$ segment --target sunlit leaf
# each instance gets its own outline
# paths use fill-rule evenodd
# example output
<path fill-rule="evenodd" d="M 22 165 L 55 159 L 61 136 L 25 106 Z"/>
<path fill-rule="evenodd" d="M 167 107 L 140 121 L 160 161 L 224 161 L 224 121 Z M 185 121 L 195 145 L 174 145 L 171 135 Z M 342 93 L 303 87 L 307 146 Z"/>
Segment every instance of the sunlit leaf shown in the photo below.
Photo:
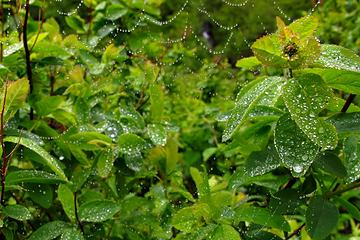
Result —
<path fill-rule="evenodd" d="M 27 97 L 29 92 L 29 83 L 27 79 L 23 78 L 16 81 L 10 82 L 8 84 L 4 84 L 4 86 L 2 89 L 1 96 L 0 106 L 2 107 L 3 106 L 4 98 L 4 88 L 6 85 L 7 87 L 7 94 L 5 107 L 4 116 L 4 122 L 6 122 L 13 117 L 18 110 L 24 106 Z"/>

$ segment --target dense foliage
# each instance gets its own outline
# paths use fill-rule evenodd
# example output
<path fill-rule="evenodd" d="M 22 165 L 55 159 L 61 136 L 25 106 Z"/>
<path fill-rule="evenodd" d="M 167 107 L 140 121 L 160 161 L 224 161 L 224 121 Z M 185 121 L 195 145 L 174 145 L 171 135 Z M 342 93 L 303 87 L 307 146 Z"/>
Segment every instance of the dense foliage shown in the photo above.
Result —
<path fill-rule="evenodd" d="M 330 0 L 323 3 L 304 0 L 295 5 L 289 0 L 226 1 L 109 0 L 59 1 L 0 1 L 0 70 L 1 90 L 0 111 L 1 177 L 0 238 L 41 240 L 60 239 L 211 239 L 215 240 L 264 239 L 360 239 L 360 209 L 360 108 L 356 96 L 360 91 L 360 34 L 359 23 L 360 5 L 358 0 Z"/>

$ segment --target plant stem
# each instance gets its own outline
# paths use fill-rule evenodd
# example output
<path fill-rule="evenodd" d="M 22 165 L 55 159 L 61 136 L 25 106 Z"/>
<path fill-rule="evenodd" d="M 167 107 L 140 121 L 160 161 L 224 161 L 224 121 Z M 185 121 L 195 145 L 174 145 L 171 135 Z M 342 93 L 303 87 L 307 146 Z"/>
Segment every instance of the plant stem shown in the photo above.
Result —
<path fill-rule="evenodd" d="M 74 196 L 74 205 L 75 217 L 79 227 L 82 233 L 84 234 L 84 229 L 82 224 L 80 220 L 78 215 L 77 202 L 77 194 L 75 191 Z"/>
<path fill-rule="evenodd" d="M 305 227 L 305 223 L 302 224 L 302 225 L 295 230 L 294 231 L 294 232 L 290 234 L 290 235 L 285 238 L 286 240 L 290 239 L 298 234 L 302 229 L 303 228 Z"/>
<path fill-rule="evenodd" d="M 25 7 L 25 16 L 23 28 L 23 41 L 25 53 L 26 62 L 26 66 L 27 76 L 29 81 L 30 89 L 30 95 L 32 94 L 33 90 L 33 84 L 32 71 L 30 57 L 30 52 L 27 41 L 27 28 L 30 11 L 30 7 L 29 0 L 26 0 Z M 30 120 L 33 120 L 34 118 L 34 111 L 32 107 L 30 109 Z"/>
<path fill-rule="evenodd" d="M 345 185 L 342 187 L 332 192 L 327 193 L 326 196 L 328 198 L 330 198 L 334 196 L 339 195 L 343 193 L 353 189 L 358 188 L 360 187 L 360 181 L 356 181 L 358 182 L 355 182 Z"/>
<path fill-rule="evenodd" d="M 4 95 L 2 108 L 0 116 L 0 142 L 2 150 L 2 159 L 1 178 L 1 185 L 2 189 L 1 190 L 0 202 L 3 206 L 4 204 L 5 184 L 6 173 L 8 161 L 7 155 L 5 150 L 4 135 L 4 115 L 6 102 L 7 96 L 7 82 L 5 82 L 5 90 Z"/>
<path fill-rule="evenodd" d="M 355 98 L 356 96 L 356 94 L 350 94 L 345 103 L 342 109 L 341 110 L 342 113 L 346 113 L 346 112 Z"/>
<path fill-rule="evenodd" d="M 4 27 L 5 21 L 3 5 L 3 0 L 1 0 L 0 5 L 0 20 L 1 24 L 0 35 L 0 63 L 4 62 L 3 61 L 3 53 L 4 51 L 3 46 L 3 42 L 2 42 L 4 34 Z"/>

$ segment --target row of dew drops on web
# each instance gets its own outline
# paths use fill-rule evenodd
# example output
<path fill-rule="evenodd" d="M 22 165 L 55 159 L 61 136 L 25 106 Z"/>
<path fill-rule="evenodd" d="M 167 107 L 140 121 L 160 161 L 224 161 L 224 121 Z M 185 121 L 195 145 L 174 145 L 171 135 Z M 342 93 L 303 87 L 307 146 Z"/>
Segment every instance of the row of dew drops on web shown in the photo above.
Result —
<path fill-rule="evenodd" d="M 222 30 L 229 32 L 228 36 L 222 48 L 217 51 L 208 46 L 208 44 L 194 31 L 192 27 L 188 25 L 188 21 L 186 21 L 186 25 L 184 28 L 183 35 L 177 39 L 166 39 L 165 41 L 153 40 L 164 44 L 173 44 L 181 42 L 184 42 L 192 36 L 200 46 L 202 48 L 208 51 L 209 54 L 214 55 L 219 55 L 224 54 L 230 43 L 233 37 L 234 31 L 242 31 L 239 27 L 238 23 L 231 26 L 227 26 L 221 23 L 210 13 L 203 7 L 197 7 L 198 12 L 204 15 L 213 23 Z M 128 28 L 120 28 L 116 26 L 114 32 L 117 33 L 131 33 L 135 31 L 139 28 L 143 29 L 147 21 L 160 27 L 172 24 L 180 15 L 184 14 L 188 15 L 187 8 L 192 7 L 189 0 L 186 0 L 183 4 L 168 20 L 162 21 L 156 19 L 146 14 L 145 13 L 145 9 L 139 10 L 138 15 L 139 13 L 138 19 L 132 27 Z M 250 0 L 243 0 L 239 2 L 231 2 L 227 0 L 221 0 L 222 3 L 233 8 L 240 8 L 248 6 L 255 8 L 255 4 Z M 61 10 L 57 10 L 58 14 L 67 16 L 71 16 L 79 11 L 85 1 L 81 0 L 75 8 L 66 12 Z M 273 0 L 273 5 L 284 18 L 290 21 L 292 20 L 284 11 L 276 0 Z M 317 8 L 321 1 L 319 0 L 317 2 L 309 12 L 308 15 L 311 15 Z M 251 44 L 243 34 L 243 40 L 249 48 Z M 161 66 L 168 65 L 172 65 L 170 64 L 159 61 L 156 63 Z M 262 21 L 259 22 L 266 33 L 268 33 Z M 133 52 L 134 54 L 143 52 L 139 49 Z M 177 63 L 182 59 L 178 59 L 172 63 L 173 64 Z M 59 3 L 65 0 L 53 0 Z M 261 19 L 261 16 L 257 16 L 259 20 Z M 254 13 L 257 11 L 254 8 Z M 149 32 L 150 36 L 151 32 Z"/>
<path fill-rule="evenodd" d="M 222 49 L 218 51 L 212 49 L 197 35 L 189 24 L 188 17 L 186 19 L 185 26 L 181 37 L 177 39 L 167 39 L 164 41 L 160 41 L 153 37 L 150 30 L 148 34 L 152 40 L 157 41 L 163 44 L 174 44 L 184 42 L 192 35 L 200 47 L 208 51 L 209 54 L 214 55 L 219 55 L 224 54 L 226 49 L 231 41 L 235 30 L 242 30 L 238 29 L 239 23 L 231 26 L 227 26 L 221 23 L 217 20 L 204 8 L 197 8 L 198 12 L 204 15 L 214 23 L 218 27 L 230 33 Z M 177 12 L 171 17 L 168 20 L 162 21 L 157 20 L 145 14 L 145 9 L 140 11 L 140 16 L 136 23 L 132 28 L 126 29 L 116 28 L 115 31 L 119 33 L 130 33 L 135 31 L 142 26 L 145 21 L 152 23 L 160 27 L 171 24 L 182 14 L 188 15 L 187 8 L 189 5 L 189 0 L 186 0 Z M 234 8 L 244 7 L 248 5 L 255 7 L 251 1 L 247 0 L 236 3 L 231 2 L 227 0 L 220 0 L 229 7 L 236 7 Z M 85 1 L 81 0 L 75 8 L 66 12 L 58 9 L 57 12 L 61 15 L 70 16 L 78 12 L 84 3 Z M 170 63 L 161 61 L 160 59 L 156 59 L 156 64 L 161 67 L 164 66 L 170 66 L 179 63 L 185 57 L 182 55 L 175 60 L 176 61 Z M 79 127 L 76 125 L 70 127 L 56 137 L 39 137 L 45 140 L 57 140 L 61 138 L 74 128 Z M 274 0 L 273 3 L 274 6 L 282 16 L 291 21 L 291 19 L 281 8 L 278 3 Z M 308 13 L 309 16 L 314 12 L 321 2 L 320 0 L 319 0 Z M 130 53 L 135 54 L 141 53 L 145 47 L 143 46 L 135 52 L 130 50 Z M 113 128 L 109 127 L 110 136 L 113 140 L 116 135 L 114 134 Z M 244 40 L 248 47 L 250 47 L 250 43 L 244 36 Z M 195 58 L 202 63 L 200 57 L 193 53 Z M 52 0 L 59 4 L 64 0 Z M 267 30 L 262 22 L 262 26 L 267 33 Z M 259 20 L 262 16 L 257 16 Z M 190 73 L 192 72 L 188 67 Z"/>
<path fill-rule="evenodd" d="M 231 26 L 227 26 L 221 23 L 217 20 L 204 8 L 197 8 L 198 12 L 205 15 L 209 19 L 218 27 L 230 33 L 222 49 L 218 51 L 212 49 L 197 35 L 189 24 L 188 17 L 186 17 L 185 26 L 181 37 L 177 39 L 167 39 L 164 41 L 160 41 L 154 37 L 152 35 L 151 31 L 148 32 L 149 37 L 153 40 L 163 44 L 174 44 L 184 42 L 192 35 L 200 47 L 208 51 L 209 54 L 214 55 L 219 55 L 224 54 L 226 49 L 231 41 L 235 30 L 242 30 L 238 29 L 239 23 Z M 189 5 L 189 0 L 186 0 L 177 12 L 171 17 L 168 20 L 162 21 L 157 20 L 145 14 L 145 9 L 140 11 L 140 16 L 136 23 L 132 28 L 126 29 L 116 28 L 115 31 L 119 33 L 130 33 L 135 31 L 139 28 L 143 26 L 144 20 L 160 27 L 171 24 L 182 14 L 188 15 L 187 8 Z M 236 3 L 231 2 L 227 0 L 220 0 L 229 7 L 239 8 L 249 5 L 254 8 L 254 4 L 247 0 Z M 57 12 L 61 15 L 70 16 L 78 12 L 84 3 L 85 1 L 81 0 L 75 8 L 66 12 L 58 9 Z M 39 137 L 44 140 L 57 140 L 61 138 L 71 130 L 80 126 L 75 125 L 68 128 L 56 137 Z M 169 63 L 156 59 L 156 64 L 161 67 L 164 66 L 170 66 L 179 63 L 185 57 L 182 55 L 173 62 Z M 282 16 L 289 20 L 292 20 L 284 11 L 275 0 L 273 2 L 274 6 Z M 115 128 L 109 127 L 107 132 L 109 132 L 109 136 L 114 140 L 117 135 Z M 315 11 L 321 2 L 320 0 L 319 0 L 307 14 L 310 15 Z M 142 53 L 144 46 L 143 46 L 135 51 L 128 50 L 133 54 L 137 54 Z M 250 43 L 244 36 L 244 40 L 247 46 L 250 47 Z M 202 60 L 193 52 L 195 58 L 202 63 Z M 59 4 L 64 0 L 52 0 Z M 262 23 L 265 33 L 267 31 L 263 23 Z M 98 129 L 100 133 L 104 130 Z M 257 16 L 259 20 L 262 16 Z M 192 73 L 189 67 L 189 73 Z M 80 133 L 82 130 L 80 127 Z"/>
<path fill-rule="evenodd" d="M 198 35 L 189 24 L 188 19 L 186 20 L 184 29 L 181 36 L 176 39 L 167 39 L 163 41 L 159 41 L 155 36 L 154 38 L 150 30 L 148 33 L 150 38 L 163 44 L 169 45 L 170 44 L 184 43 L 192 36 L 198 45 L 212 55 L 219 55 L 224 54 L 232 39 L 235 31 L 240 30 L 238 24 L 227 26 L 221 23 L 217 20 L 204 8 L 197 8 L 198 12 L 204 15 L 219 28 L 228 32 L 229 34 L 222 49 L 217 51 L 209 47 L 207 43 L 200 37 Z M 189 5 L 189 0 L 187 0 L 177 12 L 168 20 L 164 21 L 160 21 L 146 15 L 144 10 L 140 11 L 140 16 L 133 27 L 126 29 L 117 28 L 114 30 L 118 33 L 130 33 L 135 31 L 138 29 L 143 27 L 145 21 L 159 26 L 160 27 L 171 24 L 182 14 L 188 15 L 186 9 Z M 39 140 L 53 141 L 61 139 L 72 130 L 76 129 L 80 132 L 85 132 L 89 130 L 80 125 L 75 125 L 68 128 L 56 137 L 48 137 L 38 136 Z M 96 131 L 105 133 L 112 139 L 115 141 L 118 135 L 118 129 L 110 124 L 105 124 L 106 125 L 96 130 Z M 229 7 L 241 8 L 250 5 L 254 8 L 254 4 L 251 4 L 251 0 L 245 0 L 236 3 L 225 0 L 220 0 Z M 81 0 L 75 8 L 67 12 L 61 10 L 57 10 L 58 14 L 63 15 L 70 16 L 78 12 L 84 3 L 85 1 Z M 156 63 L 160 66 L 170 66 L 178 63 L 182 60 L 183 56 L 181 56 L 171 63 L 161 61 L 160 59 L 156 59 Z M 276 1 L 273 1 L 273 5 L 284 18 L 290 21 L 291 19 L 282 9 Z M 320 3 L 319 0 L 309 12 L 309 16 L 314 12 Z M 136 51 L 130 53 L 134 54 L 142 53 L 144 46 Z M 251 44 L 244 36 L 244 41 L 249 48 Z M 194 52 L 194 56 L 199 62 L 203 61 Z M 64 160 L 64 156 L 60 155 L 58 159 L 61 161 Z M 266 33 L 267 31 L 262 21 L 261 25 Z M 58 3 L 60 3 L 64 0 L 54 0 Z M 258 232 L 265 230 L 262 227 Z M 256 16 L 260 19 L 261 19 L 261 16 Z"/>

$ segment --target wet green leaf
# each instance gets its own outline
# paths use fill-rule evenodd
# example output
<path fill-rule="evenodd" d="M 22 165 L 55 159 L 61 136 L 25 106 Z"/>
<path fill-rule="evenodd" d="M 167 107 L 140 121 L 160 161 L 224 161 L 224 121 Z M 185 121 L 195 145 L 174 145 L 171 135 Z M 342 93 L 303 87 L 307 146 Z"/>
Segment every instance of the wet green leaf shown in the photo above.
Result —
<path fill-rule="evenodd" d="M 360 112 L 355 112 L 351 113 L 339 113 L 328 118 L 327 121 L 328 121 L 333 124 L 336 128 L 338 133 L 348 133 L 346 134 L 355 133 L 359 133 L 360 131 Z"/>
<path fill-rule="evenodd" d="M 242 125 L 249 115 L 249 114 L 259 101 L 267 97 L 267 92 L 273 89 L 282 85 L 284 81 L 284 79 L 280 77 L 269 77 L 265 78 L 260 78 L 256 80 L 250 84 L 241 91 L 237 97 L 236 104 L 235 108 L 232 111 L 227 123 L 225 131 L 224 131 L 222 140 L 225 141 L 229 140 L 233 135 L 237 128 Z"/>
<path fill-rule="evenodd" d="M 353 51 L 346 48 L 340 46 L 334 45 L 323 44 L 322 46 L 321 44 L 321 53 L 320 57 L 316 63 L 315 64 L 316 67 L 336 69 L 339 70 L 343 70 L 351 72 L 355 72 L 360 73 L 360 57 L 354 52 Z"/>
<path fill-rule="evenodd" d="M 37 183 L 52 184 L 56 184 L 66 182 L 63 178 L 61 178 L 58 176 L 44 171 L 34 170 L 22 170 L 18 171 L 11 171 L 7 174 L 6 179 L 6 184 L 9 185 L 25 183 Z"/>
<path fill-rule="evenodd" d="M 323 199 L 322 197 L 316 196 L 311 200 L 308 208 L 306 212 L 306 227 L 307 231 L 312 238 L 312 239 L 317 240 L 325 239 L 331 232 L 336 226 L 338 221 L 339 215 L 338 211 L 335 205 L 327 200 Z"/>
<path fill-rule="evenodd" d="M 210 186 L 209 186 L 207 174 L 199 171 L 197 168 L 191 167 L 190 169 L 190 173 L 195 183 L 197 188 L 197 192 L 199 199 L 201 199 L 209 197 L 210 193 Z"/>
<path fill-rule="evenodd" d="M 346 175 L 345 181 L 349 183 L 358 180 L 360 177 L 360 138 L 357 136 L 351 136 L 346 139 L 345 140 L 343 144 L 344 158 L 344 163 L 347 173 L 347 177 Z"/>
<path fill-rule="evenodd" d="M 32 216 L 29 210 L 25 207 L 21 205 L 8 205 L 3 209 L 3 213 L 7 216 L 14 219 L 21 221 L 23 221 L 28 220 L 32 218 Z"/>
<path fill-rule="evenodd" d="M 358 221 L 360 221 L 360 209 L 358 207 L 347 200 L 341 197 L 335 197 L 335 200 L 339 203 L 344 207 L 345 207 L 347 211 L 351 214 L 352 217 Z"/>
<path fill-rule="evenodd" d="M 79 211 L 79 217 L 81 221 L 90 222 L 102 222 L 111 219 L 118 212 L 119 212 L 120 208 L 119 204 L 116 203 L 112 201 L 105 200 L 103 201 L 94 201 L 88 202 L 80 206 Z"/>
<path fill-rule="evenodd" d="M 347 172 L 345 167 L 342 161 L 338 156 L 333 153 L 326 151 L 324 152 L 319 154 L 315 160 L 314 162 L 315 166 L 316 166 L 331 174 L 341 178 L 343 178 L 347 176 Z"/>
<path fill-rule="evenodd" d="M 292 174 L 296 177 L 303 176 L 311 165 L 315 158 L 318 153 L 319 147 L 310 140 L 291 118 L 289 114 L 286 114 L 282 117 L 281 117 L 277 123 L 274 135 L 275 135 L 274 139 L 275 145 L 281 160 L 282 164 L 291 170 Z"/>
<path fill-rule="evenodd" d="M 73 193 L 68 186 L 64 184 L 60 184 L 57 191 L 57 195 L 60 202 L 62 206 L 64 211 L 69 219 L 73 222 L 75 222 L 75 206 L 74 195 Z"/>
<path fill-rule="evenodd" d="M 29 91 L 29 83 L 27 79 L 23 78 L 16 81 L 10 82 L 6 85 L 5 83 L 4 86 L 1 90 L 1 94 L 0 98 L 1 98 L 0 104 L 1 108 L 3 106 L 4 98 L 4 87 L 7 86 L 7 94 L 4 115 L 4 122 L 6 122 L 13 117 L 18 110 L 23 107 L 27 98 Z"/>
<path fill-rule="evenodd" d="M 129 168 L 135 171 L 139 171 L 143 165 L 143 160 L 142 151 L 144 151 L 146 146 L 146 144 L 145 140 L 138 136 L 134 134 L 122 134 L 119 138 L 118 140 L 119 150 L 124 156 L 126 164 Z"/>
<path fill-rule="evenodd" d="M 172 218 L 172 223 L 176 229 L 180 230 L 186 233 L 189 233 L 193 231 L 193 229 L 198 229 L 196 228 L 202 225 L 203 225 L 203 219 L 209 219 L 211 210 L 209 206 L 207 204 L 203 203 L 197 203 L 190 207 L 187 207 L 183 208 L 175 213 Z"/>
<path fill-rule="evenodd" d="M 68 228 L 67 230 L 66 228 L 61 236 L 60 240 L 83 240 L 85 239 L 81 232 L 78 230 L 74 228 Z"/>
<path fill-rule="evenodd" d="M 106 10 L 106 18 L 113 21 L 118 19 L 125 15 L 128 11 L 129 10 L 122 5 L 118 4 L 113 4 L 109 6 L 108 6 Z"/>
<path fill-rule="evenodd" d="M 5 143 L 6 142 L 11 142 L 16 144 L 18 143 L 28 148 L 36 153 L 40 156 L 40 160 L 44 163 L 43 164 L 47 166 L 59 176 L 61 180 L 66 181 L 67 181 L 67 176 L 66 178 L 65 174 L 60 166 L 56 160 L 46 151 L 35 142 L 33 140 L 26 138 L 22 138 L 11 136 L 4 138 Z"/>
<path fill-rule="evenodd" d="M 238 222 L 242 221 L 259 224 L 268 227 L 276 228 L 285 231 L 289 232 L 290 231 L 290 227 L 288 223 L 283 216 L 274 214 L 269 211 L 268 209 L 246 205 L 242 205 L 236 209 L 235 210 L 236 214 L 235 217 L 235 221 Z"/>
<path fill-rule="evenodd" d="M 32 233 L 28 239 L 31 240 L 50 240 L 54 239 L 58 237 L 63 233 L 65 229 L 69 228 L 69 225 L 66 223 L 62 221 L 52 221 L 54 222 L 50 222 L 43 225 L 39 228 L 35 230 L 36 231 Z"/>
<path fill-rule="evenodd" d="M 237 61 L 236 63 L 236 67 L 241 68 L 248 69 L 252 70 L 261 65 L 261 62 L 255 57 L 249 57 L 247 58 L 243 58 Z"/>
<path fill-rule="evenodd" d="M 292 118 L 298 126 L 307 136 L 311 140 L 324 150 L 336 148 L 337 144 L 337 135 L 335 127 L 318 116 L 318 113 L 325 108 L 332 96 L 331 90 L 327 88 L 322 79 L 318 75 L 312 74 L 306 74 L 289 80 L 283 87 L 283 98 Z"/>

